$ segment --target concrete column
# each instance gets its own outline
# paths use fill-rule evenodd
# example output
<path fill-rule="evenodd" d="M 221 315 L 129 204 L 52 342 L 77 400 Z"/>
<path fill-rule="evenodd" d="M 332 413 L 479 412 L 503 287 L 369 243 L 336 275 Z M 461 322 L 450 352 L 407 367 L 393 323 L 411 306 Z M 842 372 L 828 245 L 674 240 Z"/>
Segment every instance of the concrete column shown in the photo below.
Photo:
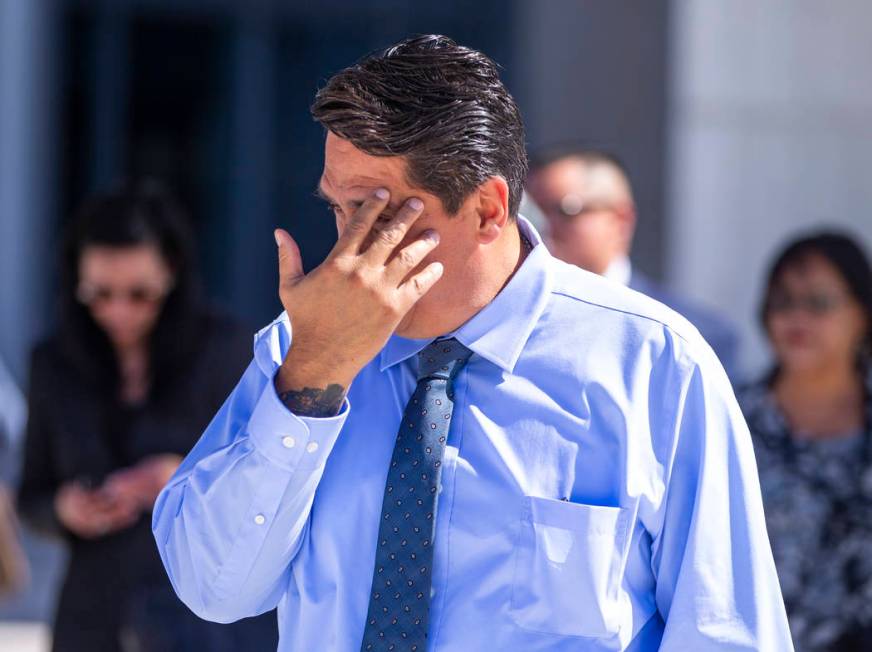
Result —
<path fill-rule="evenodd" d="M 266 323 L 281 310 L 277 297 L 277 258 L 272 231 L 279 218 L 275 215 L 276 117 L 277 51 L 276 37 L 267 10 L 247 12 L 241 16 L 233 47 L 231 94 L 231 155 L 229 179 L 230 223 L 233 235 L 231 257 L 232 270 L 229 276 L 231 306 L 249 322 L 256 324 Z"/>
<path fill-rule="evenodd" d="M 34 340 L 45 333 L 49 314 L 50 272 L 53 268 L 57 241 L 54 231 L 55 213 L 57 131 L 58 115 L 54 92 L 57 77 L 55 53 L 58 8 L 52 0 L 1 0 L 0 5 L 0 352 L 19 382 L 23 382 L 30 348 Z"/>

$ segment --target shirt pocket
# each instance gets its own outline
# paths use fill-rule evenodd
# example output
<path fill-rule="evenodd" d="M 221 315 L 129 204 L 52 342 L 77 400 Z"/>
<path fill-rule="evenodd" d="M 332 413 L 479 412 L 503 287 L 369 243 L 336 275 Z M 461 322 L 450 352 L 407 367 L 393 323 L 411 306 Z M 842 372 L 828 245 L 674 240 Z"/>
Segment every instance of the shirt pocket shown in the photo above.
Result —
<path fill-rule="evenodd" d="M 553 635 L 598 638 L 610 637 L 619 632 L 620 604 L 619 593 L 630 511 L 625 508 L 596 506 L 528 496 L 524 496 L 519 536 L 516 547 L 510 612 L 516 624 L 523 628 Z"/>

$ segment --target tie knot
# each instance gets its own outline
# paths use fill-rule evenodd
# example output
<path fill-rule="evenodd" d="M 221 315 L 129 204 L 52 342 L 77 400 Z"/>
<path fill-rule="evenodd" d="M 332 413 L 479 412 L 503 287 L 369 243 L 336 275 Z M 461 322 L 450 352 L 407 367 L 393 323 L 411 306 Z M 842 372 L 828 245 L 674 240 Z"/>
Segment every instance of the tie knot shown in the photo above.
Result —
<path fill-rule="evenodd" d="M 434 340 L 418 354 L 418 381 L 428 378 L 441 378 L 448 380 L 465 365 L 472 353 L 471 351 L 455 339 Z"/>

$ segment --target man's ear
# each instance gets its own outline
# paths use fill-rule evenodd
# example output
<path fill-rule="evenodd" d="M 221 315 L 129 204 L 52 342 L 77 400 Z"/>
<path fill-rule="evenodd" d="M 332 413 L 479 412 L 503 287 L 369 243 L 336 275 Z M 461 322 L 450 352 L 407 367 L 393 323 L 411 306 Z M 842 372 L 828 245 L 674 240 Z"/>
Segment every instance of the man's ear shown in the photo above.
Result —
<path fill-rule="evenodd" d="M 629 248 L 633 240 L 636 224 L 636 212 L 635 205 L 631 202 L 626 202 L 618 206 L 614 211 L 620 220 L 621 234 L 627 248 Z"/>
<path fill-rule="evenodd" d="M 476 210 L 478 218 L 478 241 L 483 244 L 488 244 L 496 240 L 509 221 L 509 212 L 508 208 L 509 196 L 509 190 L 506 180 L 500 176 L 493 176 L 481 184 L 476 191 L 478 199 Z"/>

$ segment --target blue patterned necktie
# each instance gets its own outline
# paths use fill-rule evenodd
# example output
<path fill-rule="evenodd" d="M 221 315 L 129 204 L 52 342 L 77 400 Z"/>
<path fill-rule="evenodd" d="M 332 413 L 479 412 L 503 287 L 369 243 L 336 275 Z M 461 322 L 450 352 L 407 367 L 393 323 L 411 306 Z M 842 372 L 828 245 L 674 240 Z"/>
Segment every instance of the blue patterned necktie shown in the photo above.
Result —
<path fill-rule="evenodd" d="M 473 353 L 454 339 L 434 341 L 418 354 L 418 380 L 416 388 L 406 407 L 396 440 L 385 487 L 370 599 L 361 652 L 425 652 L 427 647 L 436 511 L 443 455 L 453 409 L 452 381 Z"/>

